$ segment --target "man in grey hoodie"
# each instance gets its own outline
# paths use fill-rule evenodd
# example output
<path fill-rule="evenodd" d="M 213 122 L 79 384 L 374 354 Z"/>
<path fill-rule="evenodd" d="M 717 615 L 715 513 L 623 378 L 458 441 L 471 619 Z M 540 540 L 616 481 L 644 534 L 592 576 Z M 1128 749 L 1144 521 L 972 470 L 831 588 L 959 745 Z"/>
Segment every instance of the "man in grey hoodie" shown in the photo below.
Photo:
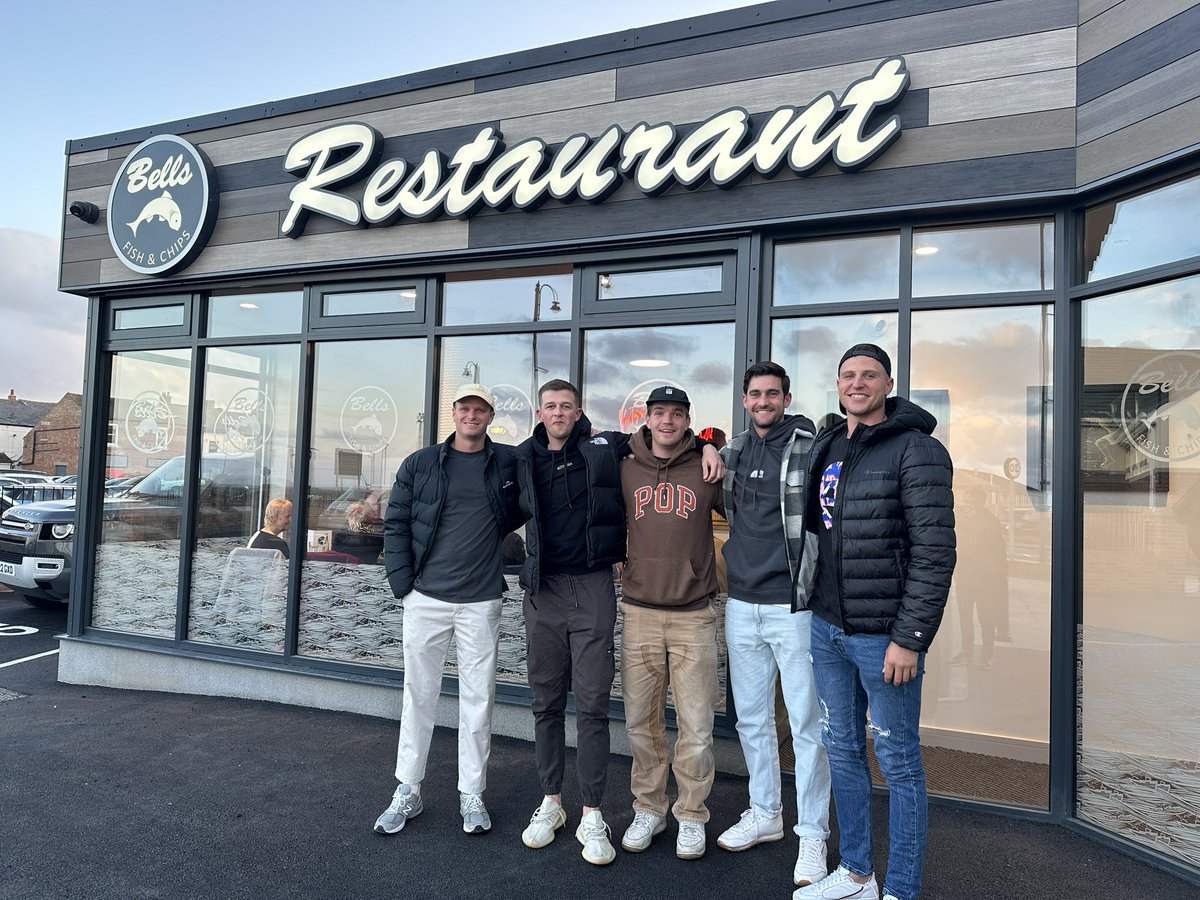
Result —
<path fill-rule="evenodd" d="M 722 834 L 717 843 L 725 850 L 740 851 L 783 837 L 781 782 L 775 715 L 776 678 L 781 680 L 794 746 L 798 820 L 793 832 L 799 837 L 799 852 L 793 874 L 796 885 L 814 884 L 827 876 L 826 839 L 829 834 L 830 769 L 821 740 L 818 704 L 809 652 L 812 613 L 807 609 L 816 563 L 816 542 L 805 527 L 805 463 L 816 430 L 805 416 L 785 414 L 791 400 L 789 376 L 780 365 L 769 361 L 752 364 L 743 377 L 743 404 L 752 422 L 750 429 L 734 437 L 721 452 L 726 460 L 724 503 L 731 536 L 723 548 L 729 583 L 725 631 L 738 733 L 748 768 L 750 804 L 739 821 Z"/>

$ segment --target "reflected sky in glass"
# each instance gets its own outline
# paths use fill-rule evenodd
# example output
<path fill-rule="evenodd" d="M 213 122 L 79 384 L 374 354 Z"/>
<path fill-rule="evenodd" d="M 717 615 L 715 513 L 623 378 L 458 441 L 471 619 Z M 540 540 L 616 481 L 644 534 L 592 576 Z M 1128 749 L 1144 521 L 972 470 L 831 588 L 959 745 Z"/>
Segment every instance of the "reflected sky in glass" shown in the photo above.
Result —
<path fill-rule="evenodd" d="M 242 336 L 299 333 L 302 327 L 303 294 L 299 291 L 213 296 L 208 299 L 207 335 L 211 337 L 238 337 Z"/>
<path fill-rule="evenodd" d="M 913 297 L 1048 290 L 1053 287 L 1053 224 L 1048 222 L 938 230 L 915 229 L 913 235 Z"/>
<path fill-rule="evenodd" d="M 875 314 L 776 320 L 772 326 L 771 358 L 787 370 L 791 379 L 792 403 L 788 413 L 805 415 L 820 426 L 820 419 L 828 413 L 839 413 L 836 383 L 838 363 L 845 350 L 857 343 L 870 342 L 879 345 L 891 356 L 894 374 L 897 367 L 898 317 L 896 313 Z"/>
<path fill-rule="evenodd" d="M 584 409 L 596 429 L 632 432 L 644 423 L 644 401 L 650 390 L 663 384 L 683 387 L 691 402 L 692 429 L 697 432 L 708 427 L 720 428 L 729 437 L 732 433 L 731 403 L 734 391 L 734 325 L 729 323 L 663 327 L 641 327 L 587 332 L 584 344 Z M 630 365 L 633 360 L 657 360 L 668 364 L 651 367 Z"/>
<path fill-rule="evenodd" d="M 1089 210 L 1085 218 L 1085 245 L 1089 258 L 1085 260 L 1086 278 L 1089 282 L 1200 255 L 1200 175 L 1132 198 Z"/>
<path fill-rule="evenodd" d="M 602 273 L 597 276 L 598 300 L 682 295 L 719 292 L 721 288 L 722 265 L 711 265 L 655 270 Z"/>
<path fill-rule="evenodd" d="M 328 293 L 324 295 L 322 315 L 329 316 L 363 315 L 411 312 L 415 309 L 416 291 L 413 287 L 391 290 Z"/>
<path fill-rule="evenodd" d="M 1084 346 L 1175 349 L 1180 348 L 1200 349 L 1200 276 L 1193 276 L 1090 300 L 1084 306 Z"/>
<path fill-rule="evenodd" d="M 899 234 L 869 237 L 780 244 L 776 245 L 775 258 L 773 306 L 896 298 L 899 290 Z"/>
<path fill-rule="evenodd" d="M 569 322 L 572 310 L 573 277 L 568 269 L 566 273 L 551 271 L 523 271 L 519 273 L 494 273 L 501 277 L 480 277 L 481 273 L 447 276 L 443 289 L 442 324 L 449 325 L 489 324 L 509 322 L 556 321 Z"/>

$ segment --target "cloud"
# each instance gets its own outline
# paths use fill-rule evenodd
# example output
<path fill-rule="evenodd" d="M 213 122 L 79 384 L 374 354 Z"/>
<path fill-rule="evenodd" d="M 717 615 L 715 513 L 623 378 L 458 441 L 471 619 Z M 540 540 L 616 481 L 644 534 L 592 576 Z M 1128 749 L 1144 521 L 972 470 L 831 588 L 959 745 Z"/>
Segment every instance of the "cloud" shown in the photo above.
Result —
<path fill-rule="evenodd" d="M 56 240 L 28 231 L 0 228 L 0 391 L 6 396 L 11 388 L 24 400 L 57 401 L 65 392 L 82 392 L 86 340 L 86 300 L 57 291 L 59 247 Z"/>

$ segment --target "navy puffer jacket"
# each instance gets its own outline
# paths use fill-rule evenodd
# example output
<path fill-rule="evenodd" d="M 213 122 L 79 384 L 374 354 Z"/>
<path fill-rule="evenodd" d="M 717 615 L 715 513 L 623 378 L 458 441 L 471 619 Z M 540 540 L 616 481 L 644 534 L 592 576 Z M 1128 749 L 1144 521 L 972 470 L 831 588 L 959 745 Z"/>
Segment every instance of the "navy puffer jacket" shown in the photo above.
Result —
<path fill-rule="evenodd" d="M 446 493 L 446 477 L 443 465 L 447 449 L 453 438 L 452 434 L 443 443 L 413 452 L 399 467 L 384 519 L 384 550 L 386 573 L 394 596 L 401 599 L 411 591 L 416 578 L 420 574 L 434 539 Z M 488 504 L 496 520 L 501 539 L 520 525 L 516 461 L 512 446 L 495 444 L 488 437 L 484 442 L 487 455 L 484 478 Z"/>
<path fill-rule="evenodd" d="M 817 566 L 836 565 L 841 617 L 847 633 L 888 634 L 896 644 L 914 651 L 927 651 L 940 625 L 956 561 L 951 460 L 943 445 L 931 436 L 937 420 L 929 412 L 901 397 L 886 400 L 887 418 L 878 424 L 856 428 L 840 474 L 833 516 L 833 559 L 821 557 Z M 810 492 L 819 489 L 820 477 L 816 471 L 830 442 L 847 431 L 844 421 L 818 434 L 808 461 Z"/>

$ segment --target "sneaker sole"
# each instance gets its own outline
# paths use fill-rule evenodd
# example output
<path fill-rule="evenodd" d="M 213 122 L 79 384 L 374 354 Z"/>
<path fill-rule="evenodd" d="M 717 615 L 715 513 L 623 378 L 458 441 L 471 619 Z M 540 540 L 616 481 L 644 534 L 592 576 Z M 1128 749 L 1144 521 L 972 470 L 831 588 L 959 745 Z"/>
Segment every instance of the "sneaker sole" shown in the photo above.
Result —
<path fill-rule="evenodd" d="M 489 832 L 491 828 L 485 828 L 483 825 L 469 826 L 464 825 L 463 829 L 465 834 L 484 834 Z"/>
<path fill-rule="evenodd" d="M 753 842 L 738 846 L 729 845 L 718 839 L 717 843 L 720 848 L 732 852 L 741 852 L 753 848 L 759 844 L 779 841 L 783 839 L 784 835 L 783 830 L 776 834 L 761 837 Z"/>
<path fill-rule="evenodd" d="M 702 858 L 706 854 L 704 849 L 697 851 L 680 851 L 677 849 L 676 854 L 678 859 L 689 860 L 694 860 Z"/>
<path fill-rule="evenodd" d="M 525 846 L 531 849 L 540 849 L 546 847 L 555 840 L 557 831 L 566 825 L 565 816 L 562 822 L 557 823 L 551 831 L 549 837 L 542 843 L 532 842 L 523 835 L 521 840 Z"/>
<path fill-rule="evenodd" d="M 633 845 L 625 842 L 623 837 L 621 844 L 622 848 L 628 852 L 633 853 L 643 852 L 648 849 L 654 837 L 662 833 L 666 830 L 665 820 L 660 826 L 653 831 L 644 846 Z"/>

